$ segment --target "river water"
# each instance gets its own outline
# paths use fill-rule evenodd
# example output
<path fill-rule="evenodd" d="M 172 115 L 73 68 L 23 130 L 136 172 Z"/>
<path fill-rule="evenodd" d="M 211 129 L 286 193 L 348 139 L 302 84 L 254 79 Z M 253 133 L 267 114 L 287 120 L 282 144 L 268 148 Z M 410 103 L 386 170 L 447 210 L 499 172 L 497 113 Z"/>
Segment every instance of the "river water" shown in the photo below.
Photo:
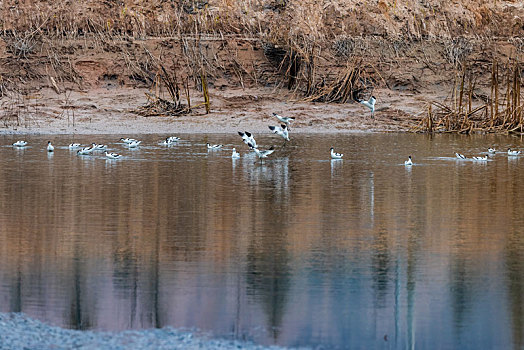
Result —
<path fill-rule="evenodd" d="M 0 214 L 0 312 L 22 312 L 50 324 L 77 329 L 114 330 L 154 328 L 168 326 L 193 329 L 219 337 L 253 341 L 259 344 L 353 349 L 392 348 L 524 348 L 524 156 L 508 157 L 504 150 L 524 147 L 520 138 L 488 135 L 480 136 L 385 134 L 292 135 L 292 141 L 282 148 L 282 141 L 267 134 L 256 138 L 260 145 L 276 144 L 278 150 L 261 164 L 234 135 L 211 134 L 207 135 L 179 135 L 183 140 L 173 147 L 161 146 L 159 135 L 137 135 L 144 143 L 134 151 L 119 143 L 119 136 L 26 136 L 28 147 L 16 149 L 9 145 L 22 137 L 0 136 Z M 99 142 L 124 155 L 122 160 L 106 160 L 102 153 L 82 157 L 66 148 L 70 142 Z M 454 151 L 468 156 L 485 154 L 489 146 L 501 151 L 485 162 L 456 159 Z M 207 151 L 205 142 L 225 144 L 222 151 Z M 343 160 L 330 160 L 329 148 L 345 154 Z M 233 161 L 230 157 L 232 146 L 242 153 L 242 158 Z M 57 148 L 52 155 L 44 150 L 49 138 Z M 403 166 L 408 155 L 413 155 L 414 166 Z"/>

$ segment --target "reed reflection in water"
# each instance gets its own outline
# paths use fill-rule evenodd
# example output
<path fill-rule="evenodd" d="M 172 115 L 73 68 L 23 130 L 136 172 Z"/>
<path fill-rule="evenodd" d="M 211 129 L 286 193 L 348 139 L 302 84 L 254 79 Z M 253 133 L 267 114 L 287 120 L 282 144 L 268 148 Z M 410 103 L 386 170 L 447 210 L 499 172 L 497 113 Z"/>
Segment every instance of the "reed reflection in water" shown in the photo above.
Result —
<path fill-rule="evenodd" d="M 493 161 L 478 163 L 453 159 L 455 151 L 475 156 L 493 145 L 500 149 L 521 147 L 520 139 L 490 136 L 476 137 L 362 134 L 332 135 L 294 135 L 292 142 L 261 164 L 254 156 L 245 157 L 239 137 L 221 135 L 183 136 L 184 142 L 168 148 L 157 145 L 159 137 L 143 134 L 143 147 L 132 151 L 112 142 L 120 136 L 79 137 L 76 142 L 103 142 L 126 156 L 122 161 L 107 160 L 100 156 L 81 157 L 59 146 L 51 157 L 44 150 L 48 137 L 28 137 L 31 147 L 21 150 L 0 146 L 0 311 L 24 312 L 46 322 L 71 328 L 115 330 L 170 326 L 195 327 L 218 336 L 251 340 L 264 344 L 353 348 L 433 348 L 522 348 L 524 344 L 524 158 L 496 154 Z M 227 150 L 207 152 L 205 142 L 219 139 Z M 345 155 L 344 160 L 330 161 L 329 148 L 334 145 Z M 232 146 L 243 151 L 243 158 L 234 160 L 229 157 Z M 72 141 L 66 137 L 52 137 L 53 145 L 66 145 Z M 416 165 L 405 168 L 402 161 L 411 153 Z M 271 135 L 256 137 L 264 146 L 274 142 Z M 3 135 L 1 144 L 10 145 L 15 139 Z"/>

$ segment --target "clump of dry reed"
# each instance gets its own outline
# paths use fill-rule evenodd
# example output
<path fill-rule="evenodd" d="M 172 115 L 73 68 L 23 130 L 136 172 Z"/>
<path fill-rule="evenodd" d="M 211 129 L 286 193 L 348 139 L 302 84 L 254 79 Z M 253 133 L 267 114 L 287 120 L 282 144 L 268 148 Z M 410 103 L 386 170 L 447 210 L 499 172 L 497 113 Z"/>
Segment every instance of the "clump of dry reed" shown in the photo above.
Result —
<path fill-rule="evenodd" d="M 494 59 L 492 63 L 489 97 L 476 94 L 475 79 L 472 74 L 468 74 L 465 66 L 454 84 L 452 95 L 452 102 L 448 105 L 435 101 L 429 102 L 427 106 L 428 113 L 412 131 L 458 133 L 489 132 L 493 133 L 498 132 L 510 133 L 515 132 L 524 132 L 524 115 L 523 110 L 524 106 L 521 102 L 521 95 L 520 88 L 522 84 L 521 69 L 517 61 L 507 65 L 505 75 L 501 77 L 499 70 L 499 63 Z M 476 97 L 480 97 L 484 102 L 479 104 L 474 101 Z"/>

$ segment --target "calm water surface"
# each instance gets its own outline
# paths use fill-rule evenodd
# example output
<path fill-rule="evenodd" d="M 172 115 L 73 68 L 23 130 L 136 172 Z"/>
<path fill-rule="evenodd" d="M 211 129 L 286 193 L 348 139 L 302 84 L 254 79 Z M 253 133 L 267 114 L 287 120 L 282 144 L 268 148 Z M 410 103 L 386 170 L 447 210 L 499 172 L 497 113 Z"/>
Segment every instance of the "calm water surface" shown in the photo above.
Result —
<path fill-rule="evenodd" d="M 74 140 L 66 136 L 27 136 L 30 146 L 20 151 L 7 146 L 21 137 L 0 136 L 0 168 L 0 312 L 22 312 L 49 323 L 77 329 L 120 330 L 170 326 L 197 329 L 221 337 L 250 340 L 262 344 L 360 349 L 387 348 L 524 349 L 524 158 L 498 153 L 488 162 L 461 161 L 453 158 L 455 151 L 475 156 L 495 145 L 496 149 L 523 148 L 522 139 L 491 136 L 465 137 L 392 134 L 347 134 L 343 135 L 292 135 L 292 142 L 261 165 L 252 156 L 244 157 L 246 149 L 237 135 L 179 135 L 185 140 L 170 148 L 158 146 L 159 136 L 137 135 L 145 144 L 137 150 L 129 150 L 117 142 L 120 136 L 79 136 L 74 142 L 103 142 L 126 157 L 121 161 L 107 160 L 101 155 L 79 156 L 63 147 Z M 205 142 L 226 144 L 223 151 L 207 152 Z M 345 154 L 343 161 L 329 160 L 329 147 Z M 266 134 L 256 138 L 261 145 L 282 142 Z M 50 156 L 44 149 L 49 137 L 58 148 Z M 233 161 L 230 156 L 232 146 L 240 150 L 243 157 Z M 416 165 L 406 169 L 402 162 L 411 154 Z"/>

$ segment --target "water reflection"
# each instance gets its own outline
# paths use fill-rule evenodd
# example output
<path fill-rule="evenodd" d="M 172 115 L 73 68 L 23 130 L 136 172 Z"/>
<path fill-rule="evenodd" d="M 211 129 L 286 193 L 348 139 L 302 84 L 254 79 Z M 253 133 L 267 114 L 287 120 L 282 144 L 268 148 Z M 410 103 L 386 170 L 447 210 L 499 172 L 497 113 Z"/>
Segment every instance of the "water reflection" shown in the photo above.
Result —
<path fill-rule="evenodd" d="M 123 160 L 108 160 L 101 154 L 85 157 L 58 147 L 50 160 L 43 156 L 39 143 L 45 145 L 47 138 L 29 140 L 34 147 L 21 152 L 5 146 L 0 151 L 0 311 L 21 311 L 50 323 L 78 329 L 118 329 L 164 327 L 197 327 L 220 336 L 251 340 L 265 344 L 324 346 L 328 348 L 431 348 L 521 348 L 524 343 L 524 238 L 523 163 L 501 154 L 485 164 L 458 162 L 447 156 L 456 148 L 475 155 L 488 144 L 502 145 L 512 140 L 445 136 L 429 138 L 419 135 L 336 135 L 328 143 L 325 137 L 310 135 L 296 136 L 291 143 L 261 164 L 250 152 L 232 160 L 228 150 L 206 153 L 199 138 L 187 136 L 188 141 L 171 148 L 155 145 L 159 138 L 144 136 L 140 153 L 111 142 L 109 147 L 125 156 Z M 407 149 L 418 149 L 414 167 L 403 167 L 404 157 L 393 158 Z M 343 161 L 331 161 L 326 155 L 332 143 L 347 156 Z M 217 137 L 228 149 L 238 144 L 238 137 Z M 3 145 L 15 142 L 3 136 Z M 110 142 L 103 136 L 95 142 Z M 311 150 L 305 157 L 299 150 Z"/>

